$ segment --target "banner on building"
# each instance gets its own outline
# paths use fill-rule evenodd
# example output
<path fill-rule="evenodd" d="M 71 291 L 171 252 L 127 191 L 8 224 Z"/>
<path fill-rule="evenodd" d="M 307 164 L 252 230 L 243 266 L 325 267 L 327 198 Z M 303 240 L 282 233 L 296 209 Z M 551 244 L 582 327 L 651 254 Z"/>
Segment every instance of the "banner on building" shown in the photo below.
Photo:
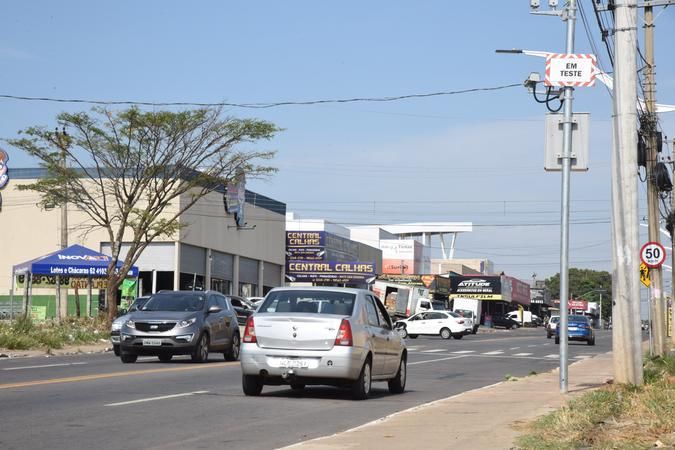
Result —
<path fill-rule="evenodd" d="M 443 277 L 439 275 L 400 274 L 382 274 L 377 277 L 378 280 L 394 283 L 415 286 L 425 286 L 431 294 L 450 295 L 450 278 Z"/>
<path fill-rule="evenodd" d="M 286 268 L 286 276 L 289 281 L 306 282 L 326 282 L 342 284 L 365 283 L 367 279 L 371 278 L 375 276 L 375 262 L 345 262 L 325 261 L 321 262 L 315 261 L 287 261 Z"/>
<path fill-rule="evenodd" d="M 470 298 L 484 300 L 490 300 L 499 301 L 503 300 L 501 278 L 498 276 L 458 276 L 454 277 L 450 277 L 450 298 Z"/>
<path fill-rule="evenodd" d="M 32 274 L 31 284 L 32 288 L 56 288 L 56 275 L 44 275 Z M 60 276 L 60 282 L 61 286 L 66 286 L 73 289 L 87 289 L 87 278 Z M 96 278 L 90 278 L 91 285 L 93 290 L 105 290 L 107 287 L 107 278 L 94 277 Z M 26 275 L 22 274 L 16 276 L 16 286 L 19 288 L 25 287 Z"/>

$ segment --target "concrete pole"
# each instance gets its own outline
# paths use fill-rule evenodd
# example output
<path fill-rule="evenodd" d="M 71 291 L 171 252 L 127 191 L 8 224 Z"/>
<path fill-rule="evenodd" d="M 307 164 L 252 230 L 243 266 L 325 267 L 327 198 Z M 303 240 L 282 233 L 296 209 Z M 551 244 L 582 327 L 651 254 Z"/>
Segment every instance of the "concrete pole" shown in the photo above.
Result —
<path fill-rule="evenodd" d="M 654 178 L 654 169 L 657 161 L 656 140 L 656 129 L 657 121 L 655 109 L 656 104 L 655 93 L 654 62 L 654 25 L 653 8 L 645 5 L 644 12 L 645 48 L 645 90 L 646 120 L 648 133 L 647 138 L 647 189 L 648 211 L 648 238 L 650 242 L 660 242 L 659 223 L 659 195 Z M 665 343 L 665 317 L 662 269 L 660 267 L 651 269 L 650 304 L 652 315 L 651 325 L 654 339 L 654 355 L 663 356 L 667 351 Z"/>
<path fill-rule="evenodd" d="M 675 228 L 671 233 L 671 298 L 670 302 L 671 306 L 670 327 L 671 331 L 671 341 L 670 343 L 671 347 L 675 347 L 675 240 L 673 237 L 675 233 Z M 672 152 L 671 159 L 673 159 L 673 180 L 675 180 L 675 155 L 675 139 L 673 139 L 671 148 Z M 671 214 L 675 214 L 675 192 L 671 192 Z M 675 223 L 672 225 L 675 227 Z"/>
<path fill-rule="evenodd" d="M 572 150 L 572 115 L 573 87 L 568 86 L 564 88 L 563 113 L 563 145 L 562 166 L 561 201 L 560 270 L 560 321 L 558 325 L 560 329 L 559 349 L 560 359 L 559 383 L 561 393 L 566 393 L 568 389 L 568 310 L 569 288 L 569 225 L 570 203 L 570 185 Z M 570 54 L 574 53 L 574 46 L 576 11 L 576 0 L 570 0 L 567 9 L 567 22 L 566 53 Z"/>
<path fill-rule="evenodd" d="M 615 46 L 616 50 L 613 141 L 612 158 L 612 225 L 613 279 L 612 287 L 613 315 L 612 319 L 614 375 L 616 383 L 643 385 L 640 319 L 640 296 L 638 275 L 639 271 L 638 208 L 637 149 L 637 29 L 637 0 L 617 0 L 615 4 Z"/>

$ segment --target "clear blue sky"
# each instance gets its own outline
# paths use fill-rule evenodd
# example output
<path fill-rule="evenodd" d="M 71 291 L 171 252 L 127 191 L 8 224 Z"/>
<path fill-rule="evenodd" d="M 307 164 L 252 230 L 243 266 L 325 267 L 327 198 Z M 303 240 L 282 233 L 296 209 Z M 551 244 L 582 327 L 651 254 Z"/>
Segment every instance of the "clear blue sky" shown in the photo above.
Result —
<path fill-rule="evenodd" d="M 557 18 L 530 16 L 528 0 L 466 2 L 444 1 L 248 1 L 242 2 L 207 1 L 5 2 L 0 22 L 0 94 L 157 102 L 263 102 L 387 96 L 499 86 L 522 82 L 531 71 L 543 72 L 544 59 L 493 53 L 499 47 L 563 52 L 566 26 Z M 285 129 L 272 141 L 260 147 L 278 150 L 275 163 L 281 170 L 271 180 L 250 182 L 251 189 L 287 203 L 288 209 L 303 217 L 324 218 L 343 224 L 427 221 L 471 221 L 475 231 L 459 238 L 457 257 L 492 259 L 497 269 L 529 281 L 533 271 L 543 278 L 559 272 L 560 175 L 543 172 L 543 106 L 535 103 L 522 87 L 499 91 L 380 103 L 280 107 L 266 110 L 229 109 L 231 116 L 267 118 Z M 572 175 L 572 222 L 601 222 L 571 225 L 571 262 L 573 266 L 610 271 L 610 139 L 611 99 L 602 85 L 576 90 L 574 110 L 592 112 L 591 171 Z M 54 126 L 56 113 L 90 108 L 80 105 L 0 100 L 0 138 L 15 137 L 18 130 L 34 125 Z M 658 101 L 675 105 L 675 63 L 670 48 L 675 40 L 675 7 L 659 15 L 656 28 Z M 591 32 L 605 66 L 607 58 L 589 0 L 582 0 Z M 582 23 L 578 21 L 576 52 L 593 53 Z M 34 166 L 38 163 L 10 148 L 10 167 Z M 675 112 L 662 118 L 664 133 L 675 136 Z"/>

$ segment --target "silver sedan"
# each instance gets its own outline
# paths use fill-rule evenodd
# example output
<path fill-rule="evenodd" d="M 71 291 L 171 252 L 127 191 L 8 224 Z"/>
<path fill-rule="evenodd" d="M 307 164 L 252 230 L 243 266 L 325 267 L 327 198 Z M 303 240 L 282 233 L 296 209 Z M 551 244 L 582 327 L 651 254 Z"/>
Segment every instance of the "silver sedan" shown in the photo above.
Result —
<path fill-rule="evenodd" d="M 248 319 L 242 341 L 241 360 L 243 392 L 247 395 L 260 395 L 264 385 L 290 385 L 292 389 L 303 389 L 307 385 L 350 386 L 354 399 L 365 399 L 370 395 L 372 381 L 387 381 L 390 392 L 401 393 L 405 390 L 407 353 L 404 342 L 393 329 L 391 320 L 379 299 L 370 291 L 359 289 L 324 287 L 290 287 L 271 290 L 256 313 Z"/>

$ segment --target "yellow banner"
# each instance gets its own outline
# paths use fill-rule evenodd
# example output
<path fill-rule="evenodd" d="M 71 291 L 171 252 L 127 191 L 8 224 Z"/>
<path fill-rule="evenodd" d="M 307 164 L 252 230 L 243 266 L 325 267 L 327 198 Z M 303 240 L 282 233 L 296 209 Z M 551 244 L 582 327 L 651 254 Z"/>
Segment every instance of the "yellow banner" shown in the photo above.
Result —
<path fill-rule="evenodd" d="M 452 294 L 448 297 L 451 299 L 458 298 L 466 298 L 483 300 L 494 301 L 502 301 L 502 294 Z"/>

